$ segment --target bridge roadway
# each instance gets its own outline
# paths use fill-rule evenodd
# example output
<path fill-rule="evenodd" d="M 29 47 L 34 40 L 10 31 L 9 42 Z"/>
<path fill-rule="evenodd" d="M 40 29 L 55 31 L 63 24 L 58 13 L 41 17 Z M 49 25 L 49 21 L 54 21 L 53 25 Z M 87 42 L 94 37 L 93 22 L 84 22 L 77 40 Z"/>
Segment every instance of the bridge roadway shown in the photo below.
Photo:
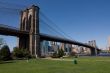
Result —
<path fill-rule="evenodd" d="M 74 40 L 66 39 L 68 38 L 63 38 L 56 36 L 54 36 L 46 34 L 40 33 L 39 36 L 40 34 L 40 39 L 43 40 L 53 41 L 67 43 L 77 45 L 86 47 L 95 49 L 96 48 L 87 44 L 82 43 Z M 3 24 L 0 24 L 0 34 L 3 35 L 16 36 L 18 37 L 23 36 L 28 36 L 29 34 L 29 32 L 27 31 L 21 31 L 17 28 L 8 26 Z M 97 47 L 97 49 L 98 49 L 98 48 Z"/>

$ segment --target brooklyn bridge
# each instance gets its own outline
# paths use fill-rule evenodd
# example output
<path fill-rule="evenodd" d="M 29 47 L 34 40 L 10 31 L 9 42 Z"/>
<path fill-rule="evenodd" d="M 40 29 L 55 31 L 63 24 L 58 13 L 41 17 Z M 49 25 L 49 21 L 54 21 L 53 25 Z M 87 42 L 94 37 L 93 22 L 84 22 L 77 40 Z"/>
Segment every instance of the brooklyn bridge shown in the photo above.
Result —
<path fill-rule="evenodd" d="M 37 6 L 34 5 L 21 11 L 20 22 L 20 28 L 15 28 L 11 26 L 8 26 L 8 24 L 0 24 L 0 35 L 5 35 L 14 36 L 19 38 L 19 46 L 18 44 L 19 48 L 21 48 L 28 49 L 30 52 L 30 54 L 36 56 L 36 54 L 39 58 L 41 55 L 41 42 L 45 40 L 48 41 L 60 42 L 66 44 L 72 44 L 85 47 L 90 48 L 91 52 L 91 55 L 96 55 L 97 53 L 98 48 L 94 46 L 77 41 L 71 39 L 60 37 L 48 34 L 42 33 L 40 33 L 39 29 L 40 31 L 39 24 L 40 26 L 39 22 L 39 18 L 40 18 L 39 14 L 40 8 Z"/>

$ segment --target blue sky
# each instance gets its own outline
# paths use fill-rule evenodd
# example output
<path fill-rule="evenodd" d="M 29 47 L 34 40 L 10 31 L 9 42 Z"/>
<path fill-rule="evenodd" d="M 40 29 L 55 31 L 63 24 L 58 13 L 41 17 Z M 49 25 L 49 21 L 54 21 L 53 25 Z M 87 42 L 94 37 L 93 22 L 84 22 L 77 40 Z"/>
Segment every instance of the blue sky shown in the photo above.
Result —
<path fill-rule="evenodd" d="M 6 8 L 7 6 L 13 8 L 24 9 L 26 5 L 28 7 L 34 4 L 38 5 L 40 8 L 41 12 L 45 13 L 45 15 L 61 28 L 64 32 L 70 36 L 75 40 L 82 42 L 84 42 L 84 43 L 90 40 L 96 40 L 97 44 L 100 48 L 105 48 L 107 45 L 107 41 L 110 34 L 109 27 L 110 29 L 110 1 L 108 0 L 0 0 L 0 2 L 2 2 L 6 3 L 5 4 L 2 5 L 2 3 L 0 4 L 0 8 L 2 6 L 4 5 Z M 19 25 L 19 15 L 18 11 L 11 10 L 5 11 L 7 10 L 0 9 L 1 10 L 0 15 L 0 23 L 7 24 L 11 26 L 18 27 Z M 10 47 L 11 48 L 15 46 L 16 46 L 17 43 L 15 42 L 17 41 L 16 37 L 6 36 L 0 36 L 1 37 L 5 38 L 5 40 Z M 12 3 L 12 5 L 9 4 Z"/>

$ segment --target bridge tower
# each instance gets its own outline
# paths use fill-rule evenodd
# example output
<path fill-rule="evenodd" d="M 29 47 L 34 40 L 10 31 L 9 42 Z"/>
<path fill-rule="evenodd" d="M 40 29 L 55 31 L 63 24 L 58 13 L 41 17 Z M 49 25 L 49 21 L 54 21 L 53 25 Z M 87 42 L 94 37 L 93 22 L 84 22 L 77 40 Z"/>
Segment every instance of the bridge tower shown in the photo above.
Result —
<path fill-rule="evenodd" d="M 23 31 L 28 31 L 29 33 L 29 35 L 24 35 L 26 36 L 21 35 L 19 39 L 19 47 L 21 48 L 28 49 L 31 54 L 32 55 L 36 56 L 40 56 L 40 42 L 39 27 L 39 7 L 37 6 L 33 6 L 35 5 L 31 6 L 31 7 L 26 9 L 26 10 L 21 11 L 21 15 L 20 26 L 20 30 Z"/>

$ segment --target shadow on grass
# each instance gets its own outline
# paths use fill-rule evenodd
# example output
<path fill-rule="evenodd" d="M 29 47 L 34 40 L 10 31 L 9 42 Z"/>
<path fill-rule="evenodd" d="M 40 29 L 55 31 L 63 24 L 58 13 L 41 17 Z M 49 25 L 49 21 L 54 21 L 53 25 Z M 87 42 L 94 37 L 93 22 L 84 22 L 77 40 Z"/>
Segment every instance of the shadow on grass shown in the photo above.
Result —
<path fill-rule="evenodd" d="M 16 63 L 15 62 L 11 60 L 12 61 L 0 61 L 0 64 L 12 63 Z"/>

